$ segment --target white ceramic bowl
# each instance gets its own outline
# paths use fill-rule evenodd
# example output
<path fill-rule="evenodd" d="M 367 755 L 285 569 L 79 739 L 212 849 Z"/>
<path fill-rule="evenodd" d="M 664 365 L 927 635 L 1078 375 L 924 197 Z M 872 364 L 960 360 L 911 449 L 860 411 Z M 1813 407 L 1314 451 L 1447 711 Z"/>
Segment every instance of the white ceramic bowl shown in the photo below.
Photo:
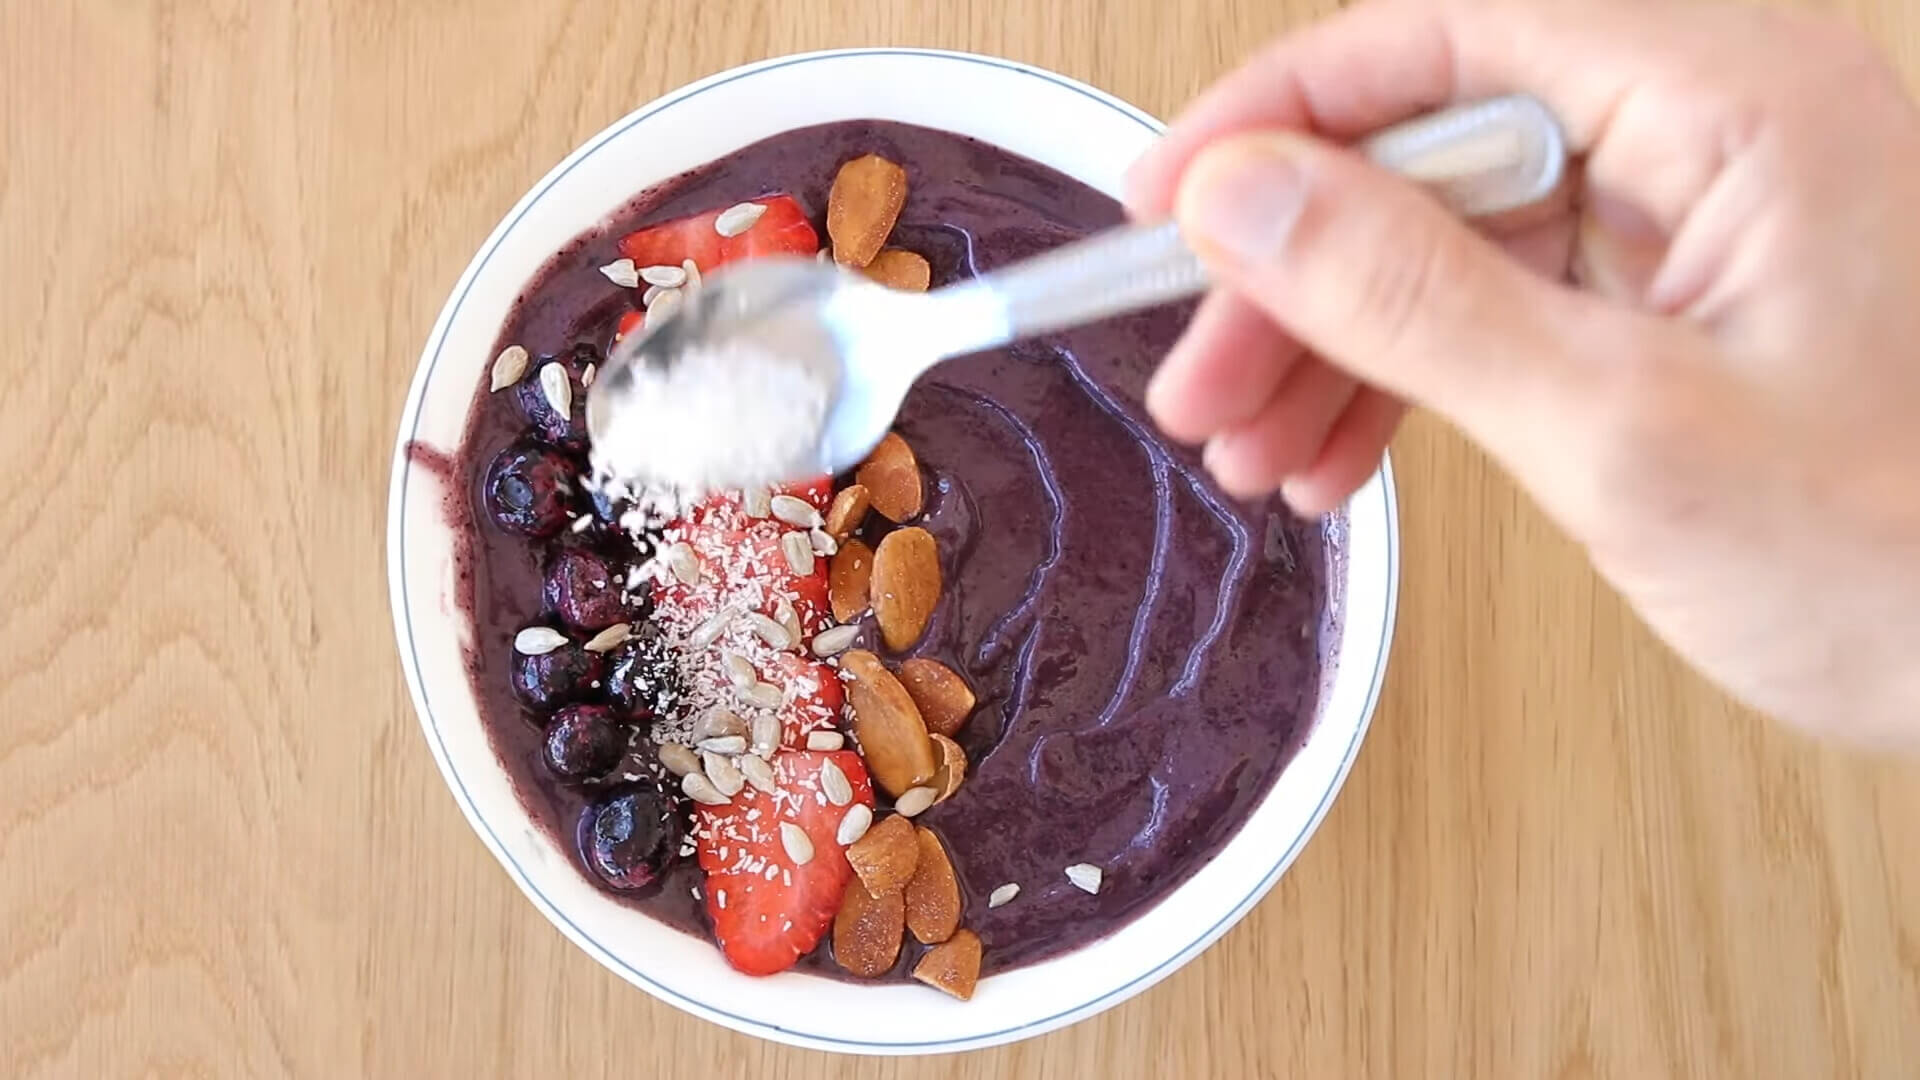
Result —
<path fill-rule="evenodd" d="M 1392 624 L 1397 576 L 1397 527 L 1391 476 L 1383 470 L 1350 502 L 1343 575 L 1333 583 L 1344 605 L 1337 664 L 1306 745 L 1222 852 L 1158 905 L 1108 938 L 1058 959 L 986 979 L 971 1002 L 961 1004 L 917 985 L 854 985 L 793 973 L 758 980 L 731 971 L 711 944 L 666 928 L 597 891 L 528 818 L 490 748 L 461 661 L 468 630 L 452 596 L 454 537 L 444 517 L 442 478 L 409 457 L 409 442 L 454 451 L 491 347 L 513 299 L 550 254 L 640 190 L 769 135 L 801 126 L 846 119 L 883 118 L 966 134 L 1031 158 L 1116 196 L 1126 167 L 1163 129 L 1152 117 L 1106 94 L 1053 73 L 985 56 L 875 48 L 794 56 L 728 71 L 679 90 L 628 115 L 572 153 L 527 193 L 491 234 L 458 281 L 423 350 L 399 428 L 389 502 L 389 576 L 400 655 L 426 738 L 456 800 L 483 841 L 544 915 L 592 957 L 663 1001 L 741 1032 L 817 1049 L 876 1054 L 956 1051 L 1015 1041 L 1083 1019 L 1143 991 L 1197 955 L 1252 908 L 1286 869 L 1323 817 L 1358 750 L 1381 684 Z"/>

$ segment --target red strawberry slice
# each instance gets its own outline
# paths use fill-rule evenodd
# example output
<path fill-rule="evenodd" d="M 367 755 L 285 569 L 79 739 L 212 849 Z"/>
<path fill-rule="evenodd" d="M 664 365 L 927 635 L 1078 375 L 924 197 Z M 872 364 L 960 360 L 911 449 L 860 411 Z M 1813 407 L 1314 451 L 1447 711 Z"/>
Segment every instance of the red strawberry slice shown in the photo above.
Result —
<path fill-rule="evenodd" d="M 844 686 L 835 670 L 820 662 L 792 653 L 781 653 L 774 658 L 771 671 L 762 672 L 761 677 L 785 689 L 787 698 L 778 713 L 782 726 L 782 744 L 791 747 L 805 747 L 807 735 L 813 731 L 837 726 L 841 721 L 846 698 Z"/>
<path fill-rule="evenodd" d="M 775 490 L 777 494 L 787 494 L 806 500 L 824 514 L 831 504 L 834 495 L 832 475 L 820 475 L 809 480 L 784 485 Z"/>
<path fill-rule="evenodd" d="M 776 195 L 754 200 L 767 208 L 751 228 L 733 237 L 721 237 L 713 227 L 723 208 L 674 220 L 630 233 L 619 241 L 619 251 L 639 266 L 678 265 L 690 258 L 703 273 L 727 263 L 767 255 L 813 256 L 819 249 L 818 235 L 801 207 L 790 195 Z"/>
<path fill-rule="evenodd" d="M 717 941 L 732 967 L 751 975 L 770 975 L 787 969 L 816 947 L 831 925 L 852 872 L 836 834 L 848 807 L 833 804 L 821 791 L 820 776 L 824 764 L 830 760 L 848 779 L 854 802 L 871 807 L 874 801 L 867 771 L 856 753 L 791 751 L 778 753 L 772 762 L 778 788 L 772 795 L 747 786 L 726 805 L 696 807 L 695 834 L 699 865 L 706 871 L 705 902 Z M 781 837 L 781 822 L 798 825 L 812 845 L 812 856 L 798 865 Z"/>
<path fill-rule="evenodd" d="M 645 313 L 639 310 L 630 310 L 620 317 L 613 335 L 613 341 L 618 342 L 637 330 L 644 325 Z"/>

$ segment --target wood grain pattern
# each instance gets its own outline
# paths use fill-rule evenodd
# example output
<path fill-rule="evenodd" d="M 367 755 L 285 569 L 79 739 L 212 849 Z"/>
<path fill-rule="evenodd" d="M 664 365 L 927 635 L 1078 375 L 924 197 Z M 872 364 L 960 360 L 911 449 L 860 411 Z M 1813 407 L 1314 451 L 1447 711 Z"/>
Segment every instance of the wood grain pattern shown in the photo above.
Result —
<path fill-rule="evenodd" d="M 552 161 L 638 101 L 718 68 L 776 52 L 883 41 L 995 52 L 1084 78 L 1165 115 L 1261 38 L 1331 7 L 1331 0 L 1064 0 L 388 3 L 383 0 L 14 0 L 0 14 L 0 462 L 0 885 L 0 1075 L 896 1077 L 1911 1076 L 1920 1058 L 1920 767 L 1806 744 L 1732 708 L 1657 647 L 1559 536 L 1482 459 L 1436 423 L 1416 421 L 1399 440 L 1408 557 L 1393 675 L 1371 738 L 1325 827 L 1272 897 L 1217 947 L 1150 993 L 1077 1028 L 999 1051 L 912 1063 L 837 1059 L 736 1037 L 652 1002 L 571 948 L 518 894 L 464 824 L 422 745 L 396 666 L 386 606 L 382 536 L 389 441 L 416 353 L 450 284 L 495 220 Z M 1903 0 L 1842 5 L 1920 75 L 1920 16 Z"/>

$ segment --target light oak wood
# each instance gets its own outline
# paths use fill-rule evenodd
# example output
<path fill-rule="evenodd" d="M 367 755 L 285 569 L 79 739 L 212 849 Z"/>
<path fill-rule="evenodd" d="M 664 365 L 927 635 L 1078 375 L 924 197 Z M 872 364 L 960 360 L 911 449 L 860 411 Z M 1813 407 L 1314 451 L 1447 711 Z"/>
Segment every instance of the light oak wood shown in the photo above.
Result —
<path fill-rule="evenodd" d="M 496 219 L 555 159 L 633 105 L 696 76 L 772 53 L 867 42 L 943 46 L 1003 54 L 1085 78 L 1165 116 L 1261 38 L 1332 7 L 1305 0 L 884 0 L 513 2 L 11 0 L 0 5 L 0 720 L 0 1076 L 215 1074 L 242 1076 L 920 1077 L 1912 1076 L 1920 1064 L 1920 767 L 1808 744 L 1730 706 L 1658 647 L 1555 532 L 1479 456 L 1434 422 L 1414 422 L 1397 444 L 1407 531 L 1403 607 L 1390 683 L 1370 740 L 1324 828 L 1274 894 L 1216 948 L 1151 992 L 1085 1025 L 1010 1048 L 945 1060 L 875 1063 L 779 1049 L 687 1018 L 624 984 L 571 946 L 522 899 L 462 821 L 417 732 L 390 640 L 382 540 L 388 450 L 414 357 L 448 288 Z M 1920 75 L 1920 11 L 1902 0 L 1840 4 Z"/>

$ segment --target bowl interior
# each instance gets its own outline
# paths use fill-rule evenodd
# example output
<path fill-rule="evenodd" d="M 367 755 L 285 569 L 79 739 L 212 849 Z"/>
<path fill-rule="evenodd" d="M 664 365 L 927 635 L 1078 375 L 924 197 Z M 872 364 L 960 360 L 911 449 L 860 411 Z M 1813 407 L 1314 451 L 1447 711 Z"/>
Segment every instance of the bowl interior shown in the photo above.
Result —
<path fill-rule="evenodd" d="M 1224 851 L 1160 904 L 1104 941 L 1061 958 L 984 980 L 972 1002 L 961 1004 L 918 986 L 858 986 L 797 974 L 757 980 L 732 972 L 711 945 L 660 925 L 595 890 L 529 819 L 492 754 L 462 664 L 468 630 L 454 600 L 454 534 L 446 517 L 444 477 L 408 451 L 413 442 L 451 454 L 459 445 L 470 401 L 511 301 L 549 255 L 639 191 L 771 134 L 806 125 L 859 117 L 895 120 L 970 135 L 1031 158 L 1116 196 L 1126 167 L 1161 131 L 1158 122 L 1124 103 L 1060 76 L 993 58 L 906 50 L 857 50 L 778 59 L 717 75 L 636 110 L 577 150 L 530 191 L 493 232 L 458 282 L 424 349 L 398 435 L 389 511 L 389 582 L 402 660 L 429 745 L 464 813 L 518 885 L 558 928 L 600 962 L 663 1000 L 731 1028 L 798 1045 L 857 1053 L 915 1053 L 987 1046 L 1037 1034 L 1114 1005 L 1175 970 L 1230 927 L 1265 893 L 1311 834 L 1341 783 L 1364 734 L 1384 668 L 1397 574 L 1397 535 L 1390 473 L 1379 474 L 1351 501 L 1343 555 L 1332 582 L 1342 606 L 1337 665 L 1328 678 L 1315 727 L 1297 756 Z"/>

